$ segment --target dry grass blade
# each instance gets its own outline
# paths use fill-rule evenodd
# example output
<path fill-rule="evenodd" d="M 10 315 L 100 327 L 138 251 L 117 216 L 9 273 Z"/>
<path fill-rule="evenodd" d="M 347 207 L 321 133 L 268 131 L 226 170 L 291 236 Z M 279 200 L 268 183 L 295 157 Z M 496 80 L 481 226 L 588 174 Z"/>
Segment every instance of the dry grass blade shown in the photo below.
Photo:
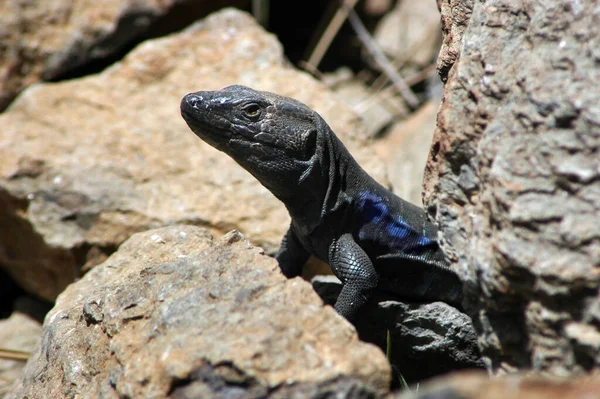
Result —
<path fill-rule="evenodd" d="M 387 88 L 375 90 L 372 95 L 354 106 L 354 110 L 359 114 L 366 112 L 370 108 L 379 102 L 386 100 L 397 94 L 398 90 L 397 86 L 388 86 Z M 435 73 L 436 69 L 436 64 L 431 64 L 426 68 L 419 72 L 407 78 L 405 81 L 410 85 L 418 83 L 426 79 Z"/>
<path fill-rule="evenodd" d="M 368 32 L 362 23 L 362 22 L 354 10 L 347 7 L 345 3 L 341 6 L 348 9 L 348 19 L 359 39 L 373 57 L 375 61 L 396 87 L 411 108 L 416 108 L 419 103 L 418 99 L 406 83 Z"/>
<path fill-rule="evenodd" d="M 419 40 L 414 41 L 406 51 L 397 55 L 391 63 L 396 70 L 400 70 L 421 47 L 431 39 L 431 36 L 437 32 L 436 28 L 440 25 L 436 20 L 435 24 L 432 24 L 425 30 L 429 33 L 420 37 Z M 377 91 L 382 89 L 389 80 L 388 76 L 383 72 L 373 83 L 371 86 L 373 90 Z M 408 85 L 414 84 L 407 79 L 405 79 Z"/>
<path fill-rule="evenodd" d="M 358 0 L 344 0 L 342 6 L 340 6 L 324 31 L 311 54 L 309 58 L 304 64 L 307 70 L 312 73 L 317 70 L 318 66 L 331 43 L 348 16 L 348 12 L 354 8 Z"/>
<path fill-rule="evenodd" d="M 30 355 L 30 353 L 22 351 L 7 349 L 0 349 L 0 359 L 19 361 L 27 361 Z"/>
<path fill-rule="evenodd" d="M 270 6 L 270 0 L 252 0 L 252 14 L 259 24 L 266 28 L 268 27 L 269 14 Z"/>

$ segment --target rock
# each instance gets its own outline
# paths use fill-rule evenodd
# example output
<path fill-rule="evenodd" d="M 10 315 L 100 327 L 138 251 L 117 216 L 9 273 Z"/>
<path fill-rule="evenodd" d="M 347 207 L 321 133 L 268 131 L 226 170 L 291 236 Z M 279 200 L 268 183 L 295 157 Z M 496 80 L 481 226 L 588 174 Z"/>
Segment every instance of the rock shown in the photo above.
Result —
<path fill-rule="evenodd" d="M 366 131 L 368 137 L 373 137 L 377 136 L 393 122 L 405 118 L 409 113 L 407 107 L 402 99 L 395 95 L 375 92 L 368 87 L 367 84 L 358 79 L 348 68 L 339 68 L 338 70 L 325 76 L 324 81 L 328 86 L 337 96 L 340 101 L 353 108 L 360 118 L 367 130 Z"/>
<path fill-rule="evenodd" d="M 598 376 L 592 377 L 542 378 L 538 376 L 512 375 L 499 378 L 489 378 L 486 373 L 469 371 L 456 373 L 443 377 L 439 377 L 420 385 L 417 392 L 398 392 L 390 397 L 397 399 L 428 399 L 433 398 L 456 399 L 534 399 L 597 398 L 600 391 L 600 380 Z"/>
<path fill-rule="evenodd" d="M 383 15 L 391 10 L 393 6 L 393 0 L 365 0 L 363 6 L 363 10 L 366 15 L 371 16 L 379 16 Z"/>
<path fill-rule="evenodd" d="M 502 0 L 491 3 L 475 2 L 469 24 L 462 40 L 462 52 L 450 69 L 425 177 L 425 204 L 440 226 L 445 250 L 465 280 L 465 306 L 475 323 L 482 353 L 491 372 L 498 374 L 525 368 L 558 376 L 583 374 L 600 367 L 600 173 L 598 154 L 600 150 L 600 92 L 598 88 L 600 51 L 600 21 L 595 2 L 570 3 L 554 0 L 543 2 Z M 453 14 L 443 7 L 443 20 L 458 24 L 449 31 L 462 31 L 464 19 L 456 20 L 457 10 L 467 10 L 473 1 L 451 1 Z"/>
<path fill-rule="evenodd" d="M 459 57 L 462 45 L 463 34 L 467 27 L 472 13 L 474 0 L 437 0 L 438 8 L 441 14 L 441 29 L 443 36 L 441 47 L 438 56 L 436 69 L 438 74 L 443 82 L 447 82 L 449 70 Z"/>
<path fill-rule="evenodd" d="M 354 328 L 330 307 L 324 305 L 308 283 L 300 278 L 286 279 L 280 272 L 276 261 L 248 242 L 240 233 L 233 231 L 216 242 L 205 228 L 179 225 L 138 233 L 122 244 L 119 250 L 61 293 L 45 320 L 41 346 L 28 362 L 12 393 L 13 397 L 222 397 L 299 397 L 300 392 L 315 392 L 320 385 L 327 392 L 335 387 L 380 395 L 389 390 L 390 368 L 384 354 L 373 345 L 360 342 Z"/>
<path fill-rule="evenodd" d="M 343 377 L 339 379 L 322 383 L 304 383 L 289 385 L 283 385 L 268 391 L 265 387 L 253 385 L 251 389 L 228 385 L 218 373 L 206 373 L 202 370 L 203 374 L 197 373 L 198 377 L 188 386 L 175 389 L 170 397 L 181 399 L 214 398 L 230 397 L 239 398 L 300 399 L 342 398 L 355 399 L 377 399 L 386 397 L 354 378 Z M 210 379 L 211 388 L 207 390 L 204 380 Z"/>
<path fill-rule="evenodd" d="M 0 319 L 4 319 L 10 317 L 14 310 L 14 301 L 19 297 L 25 294 L 24 290 L 17 284 L 14 281 L 4 270 L 0 268 Z"/>
<path fill-rule="evenodd" d="M 403 121 L 395 123 L 391 126 L 386 135 L 375 143 L 373 147 L 379 157 L 388 167 L 393 192 L 402 198 L 422 207 L 422 190 L 423 174 L 432 140 L 435 127 L 436 116 L 440 101 L 429 100 L 414 113 L 409 116 Z"/>
<path fill-rule="evenodd" d="M 41 80 L 51 80 L 64 76 L 96 61 L 116 56 L 132 44 L 159 32 L 171 30 L 176 27 L 181 28 L 222 5 L 203 1 L 157 0 L 138 0 L 132 1 L 106 0 L 102 2 L 87 0 L 76 3 L 66 0 L 55 0 L 42 2 L 4 1 L 0 3 L 0 35 L 3 44 L 0 48 L 0 109 L 1 112 L 21 90 Z M 230 6 L 241 2 L 229 1 Z M 171 26 L 173 20 L 177 20 L 176 26 Z"/>
<path fill-rule="evenodd" d="M 439 375 L 462 369 L 484 368 L 477 345 L 477 337 L 470 318 L 453 307 L 442 302 L 424 303 L 406 303 L 382 294 L 377 294 L 354 322 L 361 340 L 378 345 L 383 351 L 387 351 L 387 331 L 391 334 L 391 364 L 408 382 L 417 382 Z M 335 276 L 317 276 L 312 279 L 313 288 L 326 303 L 333 305 L 341 289 L 341 282 Z"/>
<path fill-rule="evenodd" d="M 10 230 L 0 229 L 0 265 L 28 291 L 50 301 L 84 271 L 103 261 L 132 233 L 169 224 L 184 223 L 205 226 L 218 234 L 237 228 L 271 253 L 277 248 L 290 221 L 285 208 L 249 174 L 226 155 L 210 147 L 192 133 L 180 116 L 179 105 L 181 98 L 190 91 L 219 89 L 227 85 L 237 83 L 294 97 L 308 104 L 324 117 L 365 168 L 385 185 L 383 165 L 365 145 L 366 133 L 356 114 L 313 78 L 290 67 L 283 55 L 282 47 L 273 35 L 266 33 L 248 14 L 232 9 L 224 9 L 176 35 L 144 42 L 122 60 L 100 74 L 58 83 L 37 84 L 24 91 L 1 117 L 0 153 L 0 225 L 11 225 Z"/>
<path fill-rule="evenodd" d="M 26 314 L 16 310 L 8 319 L 0 320 L 0 349 L 5 350 L 11 350 L 23 352 L 31 352 L 38 346 L 41 339 L 42 326 L 40 322 Z M 12 385 L 25 365 L 25 362 L 20 360 L 11 360 L 0 358 L 0 396 L 3 397 L 10 390 Z"/>
<path fill-rule="evenodd" d="M 441 40 L 440 23 L 440 15 L 434 1 L 419 1 L 415 2 L 398 0 L 394 8 L 383 17 L 376 27 L 373 36 L 377 44 L 393 59 L 400 59 L 403 65 L 413 70 L 422 68 L 431 64 L 435 59 L 439 52 Z"/>

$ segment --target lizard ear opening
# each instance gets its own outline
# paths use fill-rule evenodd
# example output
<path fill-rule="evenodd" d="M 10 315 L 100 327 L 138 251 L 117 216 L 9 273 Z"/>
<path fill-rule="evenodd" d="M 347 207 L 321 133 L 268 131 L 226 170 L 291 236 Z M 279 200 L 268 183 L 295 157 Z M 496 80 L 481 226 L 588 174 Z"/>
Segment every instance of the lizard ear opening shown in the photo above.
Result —
<path fill-rule="evenodd" d="M 299 183 L 303 183 L 312 173 L 314 169 L 318 164 L 318 162 L 315 158 L 318 156 L 316 155 L 317 149 L 317 141 L 318 133 L 317 129 L 311 129 L 302 134 L 303 142 L 303 146 L 304 154 L 302 162 L 306 167 L 299 179 Z"/>
<path fill-rule="evenodd" d="M 315 129 L 311 129 L 304 134 L 304 147 L 305 151 L 304 158 L 307 159 L 311 158 L 315 152 L 316 148 L 317 134 L 317 130 Z"/>

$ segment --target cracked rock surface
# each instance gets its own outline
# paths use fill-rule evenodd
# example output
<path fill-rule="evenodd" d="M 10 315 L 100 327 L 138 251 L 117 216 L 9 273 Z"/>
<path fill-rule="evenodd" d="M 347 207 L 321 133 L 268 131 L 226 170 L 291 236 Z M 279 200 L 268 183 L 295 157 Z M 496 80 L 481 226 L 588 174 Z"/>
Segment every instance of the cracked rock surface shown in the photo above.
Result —
<path fill-rule="evenodd" d="M 489 369 L 498 374 L 524 368 L 556 375 L 581 374 L 600 367 L 600 110 L 600 23 L 599 2 L 539 1 L 500 1 L 439 0 L 445 38 L 438 65 L 442 78 L 447 80 L 425 179 L 426 205 L 440 226 L 445 249 L 466 282 L 465 306 L 474 320 L 482 353 Z"/>
<path fill-rule="evenodd" d="M 390 368 L 383 352 L 376 346 L 359 341 L 354 328 L 330 307 L 324 305 L 309 283 L 299 278 L 287 279 L 280 273 L 277 263 L 235 231 L 215 241 L 206 229 L 182 225 L 162 228 L 135 234 L 114 254 L 60 294 L 54 308 L 46 315 L 41 345 L 27 364 L 11 397 L 191 397 L 316 397 L 324 392 L 352 392 L 358 397 L 383 394 L 390 388 Z"/>

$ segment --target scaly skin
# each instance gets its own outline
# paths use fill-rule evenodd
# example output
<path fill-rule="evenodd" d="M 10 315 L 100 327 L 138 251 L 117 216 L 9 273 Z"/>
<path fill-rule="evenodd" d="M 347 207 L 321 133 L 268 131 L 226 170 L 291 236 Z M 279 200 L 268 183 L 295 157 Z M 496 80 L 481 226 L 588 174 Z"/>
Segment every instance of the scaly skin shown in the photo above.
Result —
<path fill-rule="evenodd" d="M 457 275 L 450 269 L 436 240 L 437 230 L 427 219 L 422 209 L 398 197 L 371 178 L 357 163 L 320 115 L 297 100 L 240 86 L 230 86 L 221 90 L 190 93 L 181 101 L 181 113 L 191 130 L 207 143 L 230 156 L 284 203 L 292 220 L 277 256 L 282 272 L 288 277 L 298 276 L 309 256 L 313 255 L 329 264 L 333 272 L 343 283 L 342 289 L 334 308 L 347 319 L 353 319 L 376 289 L 410 299 L 424 301 L 442 300 L 460 308 L 462 297 L 462 285 Z"/>

